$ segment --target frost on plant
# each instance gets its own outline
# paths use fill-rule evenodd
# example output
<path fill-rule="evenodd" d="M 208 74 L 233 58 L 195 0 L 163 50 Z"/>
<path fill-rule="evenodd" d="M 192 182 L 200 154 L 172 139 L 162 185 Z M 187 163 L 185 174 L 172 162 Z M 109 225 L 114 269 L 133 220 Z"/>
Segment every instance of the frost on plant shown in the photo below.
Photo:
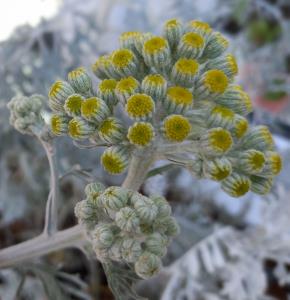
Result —
<path fill-rule="evenodd" d="M 193 176 L 218 181 L 225 192 L 234 197 L 239 197 L 250 191 L 263 195 L 270 191 L 275 176 L 280 172 L 282 164 L 280 155 L 276 152 L 271 134 L 265 126 L 250 127 L 246 117 L 253 109 L 247 92 L 234 83 L 239 68 L 233 55 L 226 53 L 228 42 L 220 33 L 215 31 L 206 23 L 195 20 L 183 25 L 177 18 L 165 22 L 162 35 L 156 36 L 150 33 L 126 32 L 120 36 L 120 48 L 106 55 L 99 57 L 92 67 L 92 71 L 100 80 L 97 88 L 85 68 L 78 68 L 70 72 L 67 79 L 57 81 L 50 87 L 48 104 L 52 112 L 49 123 L 51 133 L 54 137 L 69 136 L 77 146 L 105 147 L 100 161 L 104 169 L 112 175 L 127 172 L 127 176 L 122 186 L 105 187 L 100 183 L 91 183 L 85 188 L 86 199 L 79 202 L 75 208 L 75 213 L 98 259 L 103 263 L 113 291 L 117 294 L 111 272 L 114 265 L 123 266 L 140 277 L 146 279 L 158 273 L 162 265 L 161 260 L 172 237 L 178 233 L 178 226 L 171 214 L 171 208 L 165 198 L 153 195 L 145 196 L 137 192 L 150 167 L 155 161 L 163 159 L 189 170 Z M 12 124 L 21 132 L 29 132 L 36 122 L 44 122 L 39 115 L 40 108 L 38 96 L 28 98 L 14 99 L 9 104 Z"/>

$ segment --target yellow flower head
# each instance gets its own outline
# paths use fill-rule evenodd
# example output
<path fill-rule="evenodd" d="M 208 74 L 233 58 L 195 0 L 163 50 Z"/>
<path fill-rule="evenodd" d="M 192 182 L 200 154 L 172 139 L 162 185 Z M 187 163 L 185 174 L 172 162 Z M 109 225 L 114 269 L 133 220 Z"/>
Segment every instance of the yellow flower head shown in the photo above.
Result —
<path fill-rule="evenodd" d="M 211 93 L 215 93 L 220 94 L 224 93 L 228 86 L 228 79 L 227 77 L 222 71 L 218 70 L 210 70 L 205 73 L 204 76 L 203 82 L 205 86 Z"/>
<path fill-rule="evenodd" d="M 175 64 L 176 71 L 180 73 L 180 74 L 189 75 L 193 76 L 193 75 L 197 74 L 197 73 L 199 69 L 199 65 L 196 60 L 192 59 L 180 58 Z"/>
<path fill-rule="evenodd" d="M 153 126 L 149 123 L 145 122 L 137 122 L 132 125 L 128 130 L 128 134 L 127 136 L 131 144 L 141 147 L 148 146 L 152 141 L 154 137 L 154 130 Z"/>
<path fill-rule="evenodd" d="M 69 120 L 66 116 L 62 115 L 56 115 L 56 114 L 52 116 L 50 120 L 50 127 L 53 134 L 57 136 L 65 135 L 67 132 L 68 128 L 68 124 Z"/>
<path fill-rule="evenodd" d="M 165 137 L 169 140 L 175 142 L 181 142 L 185 140 L 187 138 L 191 131 L 192 127 L 188 119 L 185 117 L 181 115 L 169 115 L 164 121 L 163 128 Z"/>
<path fill-rule="evenodd" d="M 66 113 L 70 116 L 75 116 L 80 115 L 81 111 L 81 105 L 83 100 L 84 100 L 82 96 L 78 94 L 74 94 L 70 96 L 69 96 L 65 102 L 64 108 L 65 108 Z"/>
<path fill-rule="evenodd" d="M 270 173 L 274 176 L 278 175 L 281 171 L 282 167 L 282 159 L 280 155 L 276 152 L 272 151 L 267 151 L 266 154 L 266 163 L 265 172 L 262 173 L 262 175 L 265 173 Z"/>
<path fill-rule="evenodd" d="M 189 22 L 188 22 L 187 26 L 189 30 L 201 30 L 207 33 L 213 32 L 212 31 L 212 29 L 208 23 L 197 20 L 193 20 Z"/>
<path fill-rule="evenodd" d="M 202 148 L 201 149 L 206 152 L 210 155 L 221 155 L 227 152 L 232 147 L 233 141 L 229 131 L 226 130 L 221 128 L 213 128 L 209 130 L 208 130 L 206 134 L 201 137 L 201 144 Z"/>
<path fill-rule="evenodd" d="M 191 93 L 185 88 L 177 86 L 172 87 L 168 88 L 167 93 L 167 95 L 170 101 L 171 101 L 178 105 L 192 105 L 193 99 L 193 97 Z"/>
<path fill-rule="evenodd" d="M 102 79 L 105 79 L 109 77 L 109 76 L 108 72 L 111 64 L 111 57 L 108 55 L 102 55 L 104 56 L 100 56 L 92 66 L 92 70 L 96 76 Z"/>
<path fill-rule="evenodd" d="M 182 36 L 181 42 L 188 47 L 193 49 L 196 48 L 200 48 L 204 47 L 205 42 L 203 37 L 197 33 L 191 32 L 187 33 Z"/>
<path fill-rule="evenodd" d="M 161 37 L 153 37 L 145 42 L 143 47 L 144 51 L 144 53 L 151 55 L 162 51 L 168 48 L 168 45 L 167 40 Z"/>
<path fill-rule="evenodd" d="M 113 174 L 119 174 L 123 172 L 124 172 L 127 167 L 128 163 L 128 157 L 122 149 L 118 147 L 113 146 L 104 151 L 104 152 L 101 157 L 101 162 L 103 167 L 108 173 Z"/>
<path fill-rule="evenodd" d="M 235 137 L 238 139 L 242 138 L 246 133 L 248 131 L 249 125 L 249 124 L 246 118 L 243 117 L 238 115 L 235 115 L 235 118 L 233 126 L 231 130 L 232 133 L 234 137 Z"/>
<path fill-rule="evenodd" d="M 71 85 L 67 82 L 63 81 L 58 80 L 60 81 L 56 81 L 51 87 L 48 95 L 50 100 L 51 109 L 55 111 L 57 111 L 57 108 L 59 108 L 59 110 L 63 110 L 62 106 L 67 98 L 68 97 L 72 94 L 76 93 L 75 92 Z"/>
<path fill-rule="evenodd" d="M 230 175 L 232 171 L 232 166 L 230 162 L 227 158 L 218 158 L 211 161 L 206 161 L 205 163 L 205 167 L 204 169 L 207 176 L 208 177 L 213 180 L 218 181 L 220 181 L 224 179 Z"/>
<path fill-rule="evenodd" d="M 84 139 L 89 137 L 94 131 L 94 127 L 86 122 L 86 121 L 79 117 L 74 117 L 76 118 L 71 119 L 69 123 L 68 124 L 68 134 L 74 139 Z"/>
<path fill-rule="evenodd" d="M 130 117 L 137 120 L 145 120 L 146 118 L 151 117 L 153 112 L 154 112 L 155 106 L 153 99 L 149 96 L 145 94 L 142 94 L 138 93 L 132 96 L 127 100 L 126 109 L 127 112 Z"/>
<path fill-rule="evenodd" d="M 124 128 L 121 122 L 117 119 L 113 117 L 108 117 L 110 118 L 105 119 L 101 124 L 98 132 L 100 137 L 104 140 L 108 142 L 113 143 L 117 141 L 119 141 L 124 138 Z"/>
<path fill-rule="evenodd" d="M 128 49 L 120 49 L 115 51 L 114 51 L 111 56 L 112 65 L 117 68 L 122 69 L 127 67 L 132 63 L 134 62 L 134 53 Z"/>
<path fill-rule="evenodd" d="M 181 23 L 178 19 L 173 18 L 175 19 L 171 19 L 165 22 L 164 27 L 167 28 L 178 27 L 182 24 Z"/>
<path fill-rule="evenodd" d="M 245 172 L 249 174 L 255 174 L 260 173 L 263 169 L 265 165 L 266 159 L 264 154 L 260 151 L 259 151 L 251 149 L 241 153 L 239 159 L 239 165 L 241 169 Z"/>
<path fill-rule="evenodd" d="M 106 93 L 114 91 L 116 87 L 117 83 L 118 82 L 114 79 L 105 79 L 101 81 L 98 87 L 100 92 L 102 93 Z"/>
<path fill-rule="evenodd" d="M 228 63 L 229 69 L 230 67 L 231 72 L 233 75 L 237 75 L 238 73 L 238 66 L 235 58 L 232 54 L 228 54 L 226 57 L 226 59 Z"/>
<path fill-rule="evenodd" d="M 99 98 L 95 97 L 91 97 L 86 99 L 82 102 L 81 109 L 81 116 L 90 121 L 100 121 L 106 118 L 109 114 L 109 110 L 107 106 L 104 102 L 104 101 Z"/>
<path fill-rule="evenodd" d="M 134 77 L 130 76 L 129 77 L 123 78 L 117 83 L 116 88 L 116 92 L 120 94 L 127 94 L 129 95 L 136 91 L 139 85 L 139 83 Z"/>
<path fill-rule="evenodd" d="M 251 185 L 251 183 L 250 179 L 246 176 L 240 174 L 234 173 L 231 174 L 231 175 L 222 181 L 222 189 L 226 192 L 233 197 L 238 197 L 242 196 L 247 193 L 250 189 Z"/>

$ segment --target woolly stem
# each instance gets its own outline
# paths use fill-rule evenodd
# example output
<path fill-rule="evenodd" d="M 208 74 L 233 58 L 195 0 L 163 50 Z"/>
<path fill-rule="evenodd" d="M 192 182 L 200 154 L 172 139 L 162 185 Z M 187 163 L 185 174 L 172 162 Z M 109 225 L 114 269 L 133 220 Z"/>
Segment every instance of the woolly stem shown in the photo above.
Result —
<path fill-rule="evenodd" d="M 15 265 L 24 261 L 28 260 L 62 249 L 72 247 L 80 247 L 84 241 L 84 232 L 81 226 L 77 225 L 68 229 L 57 232 L 50 236 L 43 234 L 39 236 L 29 240 L 10 247 L 4 249 L 0 251 L 0 268 L 4 268 L 11 267 Z"/>

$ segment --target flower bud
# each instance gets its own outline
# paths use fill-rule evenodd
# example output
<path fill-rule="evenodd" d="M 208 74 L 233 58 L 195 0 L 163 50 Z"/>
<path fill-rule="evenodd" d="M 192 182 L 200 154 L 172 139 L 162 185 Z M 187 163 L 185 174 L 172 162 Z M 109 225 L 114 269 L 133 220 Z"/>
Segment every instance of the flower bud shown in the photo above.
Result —
<path fill-rule="evenodd" d="M 108 117 L 110 115 L 110 111 L 108 107 L 105 102 L 101 99 L 96 97 L 91 97 L 86 99 L 82 102 L 81 109 L 81 113 L 82 117 L 91 122 L 95 122 L 98 124 Z"/>
<path fill-rule="evenodd" d="M 146 122 L 136 122 L 131 126 L 129 127 L 127 137 L 129 139 L 130 143 L 138 147 L 144 147 L 149 146 L 152 142 L 154 138 L 154 128 L 150 123 Z"/>
<path fill-rule="evenodd" d="M 209 60 L 205 65 L 204 69 L 207 70 L 213 69 L 217 69 L 222 71 L 227 75 L 230 80 L 235 76 L 238 74 L 238 66 L 235 58 L 232 54 L 228 54 L 224 56 L 213 60 Z"/>
<path fill-rule="evenodd" d="M 106 208 L 110 209 L 114 211 L 119 211 L 119 210 L 127 205 L 129 195 L 129 191 L 127 189 L 120 187 L 112 186 L 108 188 L 99 196 L 100 200 L 104 206 Z"/>
<path fill-rule="evenodd" d="M 87 197 L 89 202 L 97 206 L 99 201 L 98 202 L 98 197 L 104 192 L 105 188 L 105 187 L 102 183 L 98 182 L 95 182 L 87 184 L 84 191 Z"/>
<path fill-rule="evenodd" d="M 74 211 L 75 215 L 77 218 L 79 223 L 88 227 L 88 229 L 92 229 L 97 223 L 98 222 L 97 213 L 96 207 L 95 207 L 87 200 L 82 200 L 75 205 Z"/>
<path fill-rule="evenodd" d="M 169 46 L 167 40 L 161 37 L 153 37 L 144 42 L 142 53 L 146 64 L 151 67 L 155 67 L 158 70 L 162 69 L 167 65 L 169 64 L 171 60 L 170 55 L 170 51 Z"/>
<path fill-rule="evenodd" d="M 215 98 L 216 103 L 222 106 L 224 106 L 230 109 L 236 113 L 237 114 L 241 114 L 239 115 L 245 116 L 250 113 L 253 109 L 251 101 L 247 93 L 243 91 L 240 86 L 235 85 L 231 85 L 224 94 L 219 96 L 216 100 Z"/>
<path fill-rule="evenodd" d="M 134 202 L 134 207 L 138 215 L 142 221 L 150 223 L 151 222 L 156 218 L 158 212 L 158 208 L 157 207 L 152 200 L 144 196 L 140 195 L 139 194 L 139 198 L 135 201 Z"/>
<path fill-rule="evenodd" d="M 148 236 L 145 241 L 145 250 L 156 255 L 160 257 L 163 257 L 166 253 L 167 252 L 166 245 L 166 240 L 160 233 L 156 232 Z"/>
<path fill-rule="evenodd" d="M 127 49 L 118 49 L 113 52 L 111 56 L 111 69 L 110 71 L 112 75 L 115 75 L 113 77 L 118 79 L 123 77 L 132 76 L 136 75 L 137 71 L 137 60 L 134 53 L 131 50 Z"/>
<path fill-rule="evenodd" d="M 226 193 L 233 197 L 238 197 L 242 196 L 248 192 L 250 190 L 251 184 L 250 178 L 246 176 L 241 174 L 236 173 L 232 173 L 232 174 L 222 181 L 221 187 Z"/>
<path fill-rule="evenodd" d="M 139 83 L 134 77 L 130 76 L 130 77 L 123 78 L 117 83 L 116 88 L 116 93 L 118 98 L 123 105 L 124 105 L 127 103 L 127 99 L 131 96 L 139 91 Z"/>
<path fill-rule="evenodd" d="M 143 92 L 148 95 L 152 97 L 152 99 L 156 102 L 160 100 L 162 101 L 165 96 L 167 87 L 167 81 L 161 75 L 157 74 L 151 74 L 146 76 L 143 80 L 141 85 L 142 91 Z"/>
<path fill-rule="evenodd" d="M 131 238 L 127 238 L 122 241 L 121 252 L 122 257 L 126 262 L 131 263 L 135 263 L 138 259 L 140 256 L 142 252 L 142 250 L 140 242 Z"/>
<path fill-rule="evenodd" d="M 142 55 L 144 43 L 154 37 L 152 33 L 146 32 L 148 33 L 142 33 L 138 36 L 136 37 L 135 42 L 135 47 L 139 54 Z"/>
<path fill-rule="evenodd" d="M 91 136 L 95 131 L 95 126 L 94 126 L 90 123 L 89 123 L 85 120 L 79 117 L 74 117 L 76 118 L 71 119 L 69 123 L 68 124 L 68 133 L 70 137 L 76 140 L 80 140 L 85 139 Z"/>
<path fill-rule="evenodd" d="M 155 219 L 154 224 L 154 230 L 162 233 L 169 237 L 174 236 L 178 234 L 180 230 L 178 225 L 173 217 L 169 216 L 167 217 Z"/>
<path fill-rule="evenodd" d="M 214 69 L 206 72 L 199 78 L 196 84 L 196 88 L 195 93 L 196 97 L 203 99 L 210 97 L 217 97 L 225 92 L 228 86 L 229 82 L 228 78 L 225 74 L 225 73 L 219 70 Z"/>
<path fill-rule="evenodd" d="M 232 127 L 234 122 L 235 116 L 234 112 L 231 110 L 225 107 L 219 106 L 215 106 L 211 111 L 207 120 L 207 126 L 210 127 L 220 127 L 225 128 L 227 129 Z"/>
<path fill-rule="evenodd" d="M 229 131 L 226 130 L 221 128 L 213 128 L 208 130 L 205 134 L 201 136 L 200 141 L 200 149 L 206 154 L 212 156 L 217 156 L 222 155 L 229 151 L 231 149 L 233 142 L 232 138 Z"/>
<path fill-rule="evenodd" d="M 282 164 L 283 165 L 281 156 L 276 152 L 272 151 L 266 151 L 265 155 L 266 159 L 265 165 L 263 170 L 261 174 L 259 174 L 260 176 L 267 177 L 272 177 L 277 176 L 280 172 L 282 168 Z"/>
<path fill-rule="evenodd" d="M 124 172 L 128 165 L 129 161 L 128 149 L 121 146 L 113 146 L 108 148 L 104 151 L 104 152 L 101 157 L 101 162 L 103 167 L 108 173 L 113 174 L 119 174 L 123 172 Z"/>
<path fill-rule="evenodd" d="M 160 270 L 162 264 L 160 258 L 157 256 L 149 252 L 144 252 L 139 258 L 135 264 L 135 271 L 137 275 L 144 279 L 147 279 L 157 274 Z"/>
<path fill-rule="evenodd" d="M 52 133 L 57 136 L 66 135 L 68 132 L 68 124 L 70 120 L 67 116 L 59 114 L 54 114 L 56 115 L 52 115 L 50 119 L 50 128 Z"/>
<path fill-rule="evenodd" d="M 117 143 L 124 139 L 125 135 L 125 128 L 121 121 L 116 118 L 112 117 L 108 117 L 110 118 L 105 119 L 100 125 L 98 133 L 99 133 L 100 138 L 106 142 L 113 144 Z"/>
<path fill-rule="evenodd" d="M 163 29 L 163 33 L 168 42 L 171 49 L 174 49 L 177 45 L 179 41 L 183 31 L 182 24 L 178 19 L 169 19 L 164 25 Z"/>
<path fill-rule="evenodd" d="M 191 131 L 192 127 L 188 119 L 184 117 L 181 115 L 170 115 L 164 120 L 162 129 L 163 133 L 166 138 L 167 139 L 173 142 L 181 142 L 185 140 L 189 135 Z"/>
<path fill-rule="evenodd" d="M 192 87 L 198 75 L 199 71 L 199 65 L 197 61 L 193 59 L 181 58 L 177 60 L 172 69 L 171 76 L 172 81 L 176 84 L 189 88 Z"/>
<path fill-rule="evenodd" d="M 208 23 L 197 20 L 190 20 L 186 25 L 186 31 L 189 32 L 194 32 L 199 34 L 204 38 L 207 40 L 210 36 L 212 33 L 212 29 Z"/>
<path fill-rule="evenodd" d="M 123 231 L 130 232 L 138 232 L 140 229 L 139 224 L 140 226 L 140 221 L 137 215 L 135 210 L 129 207 L 125 207 L 123 208 L 122 208 L 116 213 L 115 218 L 116 225 Z"/>
<path fill-rule="evenodd" d="M 150 198 L 154 203 L 157 206 L 158 210 L 157 214 L 157 218 L 163 218 L 171 215 L 171 206 L 170 206 L 165 198 L 161 196 L 157 195 L 151 195 Z"/>
<path fill-rule="evenodd" d="M 247 119 L 241 116 L 236 114 L 235 116 L 233 125 L 231 129 L 230 130 L 231 134 L 234 138 L 239 139 L 243 137 L 246 133 L 247 132 L 249 127 L 249 123 L 248 123 Z"/>
<path fill-rule="evenodd" d="M 155 105 L 153 99 L 149 96 L 145 94 L 136 94 L 131 96 L 128 100 L 125 108 L 127 113 L 129 116 L 131 118 L 138 121 L 145 120 L 152 117 L 153 113 L 155 109 Z"/>
<path fill-rule="evenodd" d="M 204 50 L 203 57 L 201 58 L 206 59 L 213 59 L 219 56 L 228 48 L 229 44 L 228 40 L 220 33 L 218 32 L 213 32 L 215 33 L 211 33 L 209 40 Z"/>
<path fill-rule="evenodd" d="M 254 176 L 254 175 L 250 177 L 251 183 L 251 191 L 252 191 L 257 194 L 264 195 L 269 193 L 273 185 L 273 178 L 266 178 L 258 176 Z"/>
<path fill-rule="evenodd" d="M 248 149 L 251 148 L 253 149 L 262 151 L 267 150 L 272 150 L 274 146 L 274 142 L 271 134 L 269 130 L 266 126 L 261 125 L 259 126 L 252 127 L 242 139 L 241 144 L 244 149 Z"/>
<path fill-rule="evenodd" d="M 182 113 L 192 108 L 193 104 L 193 96 L 189 90 L 185 88 L 178 86 L 173 86 L 167 89 L 167 95 L 164 102 L 164 106 L 165 106 L 168 112 L 173 113 L 173 112 L 178 113 Z"/>
<path fill-rule="evenodd" d="M 120 35 L 119 40 L 120 46 L 121 48 L 125 48 L 130 50 L 134 52 L 136 51 L 135 42 L 136 44 L 136 39 L 138 39 L 141 35 L 141 33 L 140 32 L 132 31 L 130 32 L 125 32 Z"/>
<path fill-rule="evenodd" d="M 112 225 L 103 223 L 104 224 L 98 224 L 92 232 L 92 239 L 94 244 L 97 244 L 97 247 L 100 248 L 106 249 L 110 247 L 113 243 L 114 239 L 114 234 L 111 226 Z"/>
<path fill-rule="evenodd" d="M 92 89 L 92 81 L 91 79 L 84 68 L 80 67 L 68 73 L 68 80 L 71 85 L 76 92 L 83 93 L 85 94 L 91 91 Z"/>
<path fill-rule="evenodd" d="M 108 256 L 109 256 L 111 260 L 121 262 L 122 260 L 122 253 L 121 255 L 123 239 L 121 238 L 116 237 L 113 242 L 112 246 L 108 250 Z"/>
<path fill-rule="evenodd" d="M 195 59 L 199 58 L 202 54 L 205 46 L 205 41 L 203 37 L 199 34 L 195 32 L 188 32 L 190 33 L 186 33 L 182 36 L 178 45 L 177 52 L 178 53 L 180 57 L 182 57 L 190 59 Z"/>
<path fill-rule="evenodd" d="M 204 161 L 203 170 L 204 168 L 204 173 L 206 177 L 216 181 L 220 181 L 224 179 L 230 175 L 232 171 L 232 167 L 231 163 L 227 158 L 223 157 L 221 158 L 217 158 L 213 160 L 208 160 Z"/>
<path fill-rule="evenodd" d="M 101 81 L 98 87 L 97 93 L 98 97 L 104 100 L 108 107 L 112 107 L 118 103 L 118 100 L 116 95 L 115 90 L 117 83 L 118 82 L 114 79 L 103 79 L 105 80 Z"/>
<path fill-rule="evenodd" d="M 239 169 L 248 174 L 256 174 L 260 173 L 263 169 L 265 165 L 266 160 L 265 156 L 263 152 L 252 149 L 241 152 L 238 157 L 238 163 Z"/>
<path fill-rule="evenodd" d="M 110 71 L 111 59 L 109 55 L 102 55 L 104 56 L 100 56 L 97 60 L 92 66 L 92 70 L 95 75 L 99 78 L 102 79 L 106 79 L 110 77 L 111 76 Z"/>
<path fill-rule="evenodd" d="M 53 112 L 59 113 L 60 112 L 64 112 L 64 108 L 63 106 L 65 102 L 66 99 L 71 95 L 75 93 L 74 89 L 73 88 L 68 82 L 64 81 L 56 81 L 51 87 L 49 93 L 49 106 Z"/>
<path fill-rule="evenodd" d="M 82 102 L 84 99 L 81 95 L 77 94 L 71 94 L 66 100 L 64 106 L 65 111 L 69 116 L 73 117 L 80 116 L 81 112 L 81 108 Z"/>

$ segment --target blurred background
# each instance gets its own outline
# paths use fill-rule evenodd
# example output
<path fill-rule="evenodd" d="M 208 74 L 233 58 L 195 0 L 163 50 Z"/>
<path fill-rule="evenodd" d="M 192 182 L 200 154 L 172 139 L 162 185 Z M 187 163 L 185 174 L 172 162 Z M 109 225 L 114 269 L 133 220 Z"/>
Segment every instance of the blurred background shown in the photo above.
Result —
<path fill-rule="evenodd" d="M 187 171 L 177 168 L 151 178 L 141 187 L 144 194 L 153 192 L 163 194 L 170 202 L 181 228 L 181 233 L 172 244 L 164 262 L 168 269 L 174 270 L 174 276 L 167 276 L 164 271 L 152 281 L 142 282 L 138 287 L 139 292 L 150 299 L 175 300 L 251 300 L 290 299 L 290 96 L 290 0 L 56 0 L 10 0 L 0 2 L 0 229 L 0 249 L 34 237 L 41 232 L 49 184 L 48 164 L 42 148 L 33 138 L 20 134 L 9 125 L 9 114 L 5 104 L 16 94 L 29 95 L 33 93 L 47 94 L 50 85 L 57 79 L 65 78 L 68 72 L 78 66 L 90 67 L 97 57 L 118 47 L 118 35 L 124 31 L 150 31 L 157 34 L 161 32 L 163 21 L 175 17 L 185 21 L 196 19 L 208 22 L 214 29 L 222 32 L 230 41 L 230 50 L 237 58 L 240 70 L 238 81 L 250 95 L 255 108 L 250 118 L 253 124 L 267 124 L 274 135 L 277 146 L 284 158 L 284 169 L 278 178 L 270 195 L 265 197 L 250 194 L 240 199 L 233 199 L 221 191 L 218 185 L 206 180 L 194 180 Z M 52 299 L 113 299 L 100 264 L 94 260 L 89 260 L 78 250 L 67 250 L 57 252 L 40 259 L 28 267 L 0 271 L 0 300 L 27 299 L 31 300 Z M 101 179 L 106 185 L 121 184 L 122 176 L 112 177 L 105 173 L 99 165 L 99 153 L 95 150 L 81 150 L 73 146 L 69 139 L 63 138 L 58 140 L 59 155 L 58 159 L 61 175 L 61 195 L 60 226 L 62 230 L 77 223 L 73 213 L 74 204 L 82 199 L 84 186 L 91 180 Z"/>

